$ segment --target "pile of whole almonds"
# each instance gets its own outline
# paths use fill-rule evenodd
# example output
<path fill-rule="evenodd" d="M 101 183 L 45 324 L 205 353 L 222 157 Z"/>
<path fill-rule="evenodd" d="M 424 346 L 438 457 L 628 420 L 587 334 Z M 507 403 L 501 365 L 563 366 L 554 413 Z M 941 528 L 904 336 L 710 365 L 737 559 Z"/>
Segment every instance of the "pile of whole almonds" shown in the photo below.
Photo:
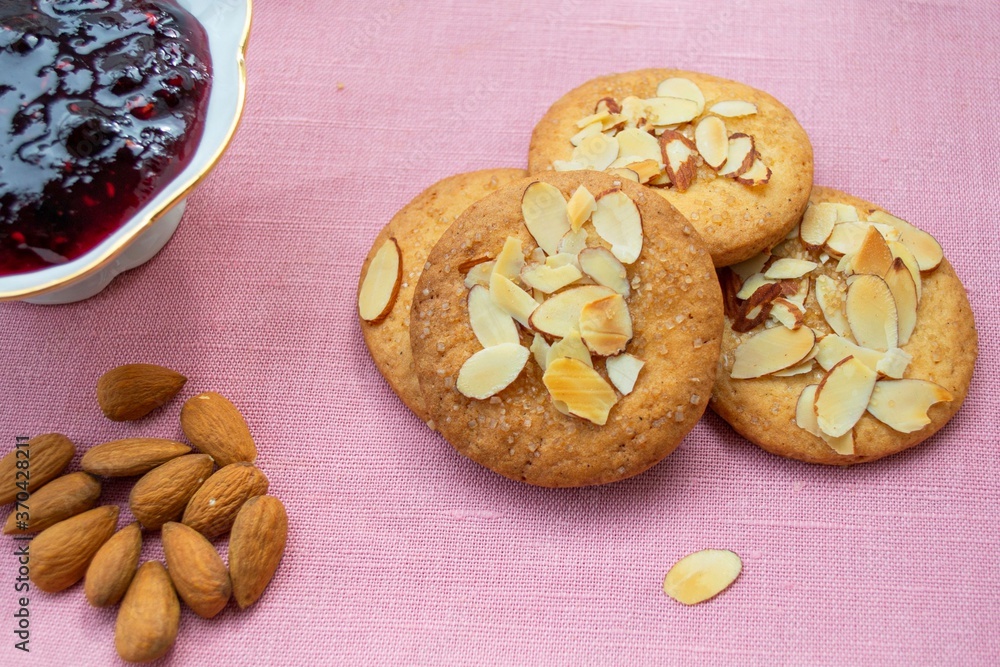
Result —
<path fill-rule="evenodd" d="M 267 494 L 268 480 L 254 464 L 257 449 L 243 415 L 221 394 L 206 392 L 186 400 L 179 419 L 186 438 L 202 453 L 194 453 L 189 445 L 169 439 L 140 437 L 117 440 L 92 447 L 81 458 L 82 471 L 61 475 L 77 452 L 69 438 L 56 433 L 35 436 L 0 460 L 0 503 L 16 503 L 3 529 L 6 534 L 40 533 L 29 544 L 30 580 L 42 591 L 57 593 L 83 580 L 85 596 L 95 608 L 119 604 L 114 643 L 121 658 L 142 663 L 162 657 L 172 646 L 178 633 L 181 600 L 202 618 L 215 617 L 233 596 L 241 609 L 252 605 L 263 593 L 280 563 L 287 539 L 287 514 L 281 501 Z M 187 378 L 169 369 L 151 364 L 129 364 L 107 371 L 97 383 L 97 400 L 106 417 L 114 421 L 137 420 L 170 401 L 183 387 Z M 132 488 L 128 505 L 136 521 L 116 532 L 120 508 L 116 505 L 97 506 L 101 492 L 100 478 L 141 476 Z M 139 564 L 144 531 L 160 531 L 166 564 L 154 560 Z M 228 568 L 210 541 L 229 533 Z"/>

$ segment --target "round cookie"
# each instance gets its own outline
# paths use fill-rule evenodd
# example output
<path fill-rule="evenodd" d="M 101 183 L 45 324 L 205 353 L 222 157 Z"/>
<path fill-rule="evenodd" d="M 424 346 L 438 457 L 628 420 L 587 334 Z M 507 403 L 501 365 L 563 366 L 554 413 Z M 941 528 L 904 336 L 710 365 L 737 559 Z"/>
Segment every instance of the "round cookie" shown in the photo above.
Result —
<path fill-rule="evenodd" d="M 907 342 L 898 347 L 913 359 L 898 365 L 898 352 L 889 357 L 872 349 L 869 323 L 891 309 L 897 313 L 897 322 L 913 321 L 898 315 L 908 310 L 905 296 L 889 305 L 860 291 L 848 312 L 847 272 L 855 270 L 870 283 L 879 283 L 864 273 L 878 274 L 885 265 L 884 247 L 873 234 L 872 243 L 857 245 L 858 234 L 852 242 L 848 235 L 832 236 L 822 248 L 807 249 L 799 237 L 790 238 L 773 249 L 773 259 L 755 258 L 720 271 L 726 303 L 726 326 L 711 407 L 739 433 L 770 453 L 811 463 L 848 465 L 876 460 L 919 444 L 944 426 L 959 409 L 967 394 L 977 353 L 977 333 L 965 289 L 945 258 L 932 270 L 919 271 L 921 267 L 893 266 L 904 280 L 915 273 L 921 277 L 915 324 Z M 811 276 L 802 325 L 815 331 L 817 356 L 808 372 L 787 377 L 766 376 L 743 379 L 731 378 L 739 346 L 769 330 L 764 322 L 742 334 L 732 328 L 747 329 L 753 322 L 750 301 L 735 299 L 736 290 L 780 258 L 808 259 L 820 265 L 806 276 Z M 849 353 L 869 365 L 874 361 L 879 381 L 871 402 L 848 434 L 853 434 L 853 453 L 843 440 L 832 439 L 800 412 L 806 428 L 799 425 L 797 405 L 805 388 L 823 382 L 840 358 Z M 914 229 L 871 203 L 829 188 L 814 187 L 803 227 L 807 237 L 823 226 L 822 218 L 834 215 L 828 204 L 842 205 L 836 213 L 838 227 L 855 216 L 890 226 L 881 228 L 893 238 L 893 229 Z M 895 377 L 933 382 L 939 387 L 918 383 L 936 401 L 925 411 L 917 393 L 880 393 Z M 855 406 L 864 406 L 867 394 L 858 389 L 860 396 L 825 404 L 825 415 L 854 401 Z M 835 323 L 849 341 L 858 342 L 859 326 L 866 349 L 844 348 L 831 322 Z M 831 242 L 847 253 L 846 261 L 833 257 L 822 263 L 823 253 L 831 254 Z M 831 278 L 837 289 L 816 288 L 821 274 Z M 911 232 L 898 242 L 909 248 L 922 233 Z M 904 261 L 906 252 L 890 241 L 890 255 Z M 872 409 L 902 429 L 893 428 L 874 416 Z M 816 411 L 816 402 L 803 399 L 803 409 Z M 821 292 L 830 315 L 829 321 L 817 298 Z M 743 362 L 755 358 L 743 351 Z M 821 204 L 828 206 L 822 210 L 812 208 Z M 854 315 L 853 326 L 847 315 Z"/>
<path fill-rule="evenodd" d="M 375 325 L 360 319 L 363 337 L 377 368 L 404 403 L 425 422 L 429 419 L 413 368 L 409 332 L 410 308 L 417 282 L 428 254 L 441 235 L 470 204 L 527 175 L 523 169 L 502 168 L 477 171 L 448 177 L 430 186 L 400 210 L 378 234 L 360 272 L 359 290 L 370 265 L 379 248 L 390 239 L 395 239 L 402 259 L 402 279 L 396 299 L 387 317 Z"/>
<path fill-rule="evenodd" d="M 683 78 L 695 84 L 704 98 L 703 110 L 691 121 L 676 128 L 693 140 L 695 127 L 704 117 L 720 117 L 725 126 L 724 134 L 742 133 L 753 137 L 755 149 L 772 174 L 766 183 L 751 186 L 717 174 L 694 150 L 691 167 L 697 166 L 693 182 L 683 192 L 671 186 L 661 170 L 658 179 L 662 186 L 653 188 L 678 209 L 698 231 L 707 244 L 716 266 L 725 266 L 742 261 L 772 247 L 797 223 L 807 203 L 813 179 L 813 152 L 808 136 L 790 111 L 772 96 L 744 84 L 704 74 L 670 69 L 648 69 L 599 77 L 585 83 L 556 101 L 534 129 L 529 150 L 529 171 L 533 174 L 574 167 L 570 165 L 559 165 L 559 161 L 572 161 L 575 149 L 570 139 L 581 130 L 576 122 L 595 113 L 596 104 L 604 98 L 612 98 L 619 106 L 628 97 L 647 99 L 656 96 L 658 84 L 666 79 Z M 717 102 L 731 100 L 749 102 L 757 106 L 757 113 L 738 117 L 722 117 L 710 111 Z M 632 118 L 617 127 L 634 128 L 644 107 L 640 103 L 622 110 L 623 117 Z M 621 120 L 617 116 L 604 124 Z M 645 123 L 642 129 L 654 129 Z M 687 95 L 681 88 L 677 95 Z"/>
<path fill-rule="evenodd" d="M 437 429 L 460 453 L 511 479 L 548 487 L 573 487 L 607 483 L 637 475 L 672 452 L 705 411 L 715 373 L 723 321 L 721 295 L 710 256 L 696 231 L 666 201 L 633 182 L 592 171 L 547 173 L 515 183 L 471 206 L 443 235 L 431 252 L 419 282 L 411 314 L 411 342 L 420 388 Z M 537 355 L 533 352 L 514 381 L 490 398 L 472 399 L 458 391 L 461 370 L 472 355 L 484 349 L 470 325 L 470 290 L 458 265 L 486 257 L 496 258 L 509 238 L 519 240 L 529 268 L 541 259 L 539 246 L 525 224 L 521 201 L 527 189 L 539 181 L 553 185 L 568 200 L 581 185 L 602 200 L 602 194 L 621 202 L 619 191 L 634 202 L 641 216 L 643 245 L 637 260 L 627 265 L 628 295 L 626 299 L 634 334 L 624 351 L 644 362 L 631 393 L 610 390 L 604 357 L 591 357 L 601 385 L 617 399 L 603 425 L 561 412 L 549 393 Z M 586 247 L 610 249 L 588 217 L 582 228 L 587 232 Z M 536 341 L 534 333 L 519 325 L 515 335 L 524 348 Z M 583 365 L 563 360 L 547 363 L 550 371 L 561 365 Z"/>

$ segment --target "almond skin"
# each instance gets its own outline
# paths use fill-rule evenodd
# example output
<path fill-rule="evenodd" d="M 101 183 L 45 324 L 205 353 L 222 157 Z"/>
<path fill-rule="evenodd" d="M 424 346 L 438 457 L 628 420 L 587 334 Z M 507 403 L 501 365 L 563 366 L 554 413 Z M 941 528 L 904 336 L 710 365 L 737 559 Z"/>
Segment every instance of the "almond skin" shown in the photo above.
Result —
<path fill-rule="evenodd" d="M 180 604 L 173 584 L 167 571 L 159 561 L 150 561 L 143 564 L 136 573 L 123 600 L 117 616 L 115 631 L 115 645 L 120 658 L 132 662 L 148 662 L 164 656 L 173 645 L 178 634 L 180 615 Z"/>
<path fill-rule="evenodd" d="M 210 539 L 223 535 L 230 530 L 241 507 L 249 498 L 266 494 L 268 489 L 268 481 L 265 475 L 252 464 L 245 462 L 237 462 L 221 468 L 206 481 L 191 498 L 184 512 L 182 523 L 194 529 Z"/>
<path fill-rule="evenodd" d="M 76 472 L 55 479 L 31 495 L 26 509 L 16 507 L 8 518 L 3 531 L 6 534 L 22 534 L 41 531 L 55 524 L 92 508 L 96 505 L 101 492 L 101 485 L 95 478 L 84 472 Z M 18 528 L 18 514 L 23 515 L 19 518 L 26 523 L 26 527 Z"/>
<path fill-rule="evenodd" d="M 257 454 L 255 445 L 246 421 L 235 405 L 222 395 L 214 392 L 205 392 L 189 399 L 184 405 L 181 412 L 181 426 L 187 438 L 200 450 L 212 456 L 220 467 L 239 461 L 254 462 Z"/>
<path fill-rule="evenodd" d="M 151 364 L 128 364 L 109 370 L 97 381 L 97 401 L 106 417 L 114 421 L 123 421 L 140 419 L 172 399 L 186 383 L 186 377 L 168 368 Z"/>
<path fill-rule="evenodd" d="M 102 607 L 117 604 L 125 594 L 136 572 L 142 545 L 141 531 L 138 522 L 134 522 L 116 533 L 100 548 L 93 558 L 86 572 L 84 583 L 85 596 L 93 607 Z"/>
<path fill-rule="evenodd" d="M 78 582 L 84 575 L 92 558 L 100 548 L 114 533 L 119 513 L 119 507 L 115 505 L 106 505 L 85 512 L 53 525 L 34 538 L 29 545 L 30 561 L 30 579 L 38 588 L 49 593 L 63 590 Z"/>
<path fill-rule="evenodd" d="M 272 496 L 257 496 L 247 501 L 238 514 L 230 535 L 229 550 L 230 576 L 232 580 L 233 594 L 240 608 L 246 608 L 258 600 L 274 575 L 284 552 L 287 538 L 287 514 L 281 501 Z"/>
<path fill-rule="evenodd" d="M 131 492 L 129 502 L 132 512 L 145 528 L 159 529 L 164 523 L 178 519 L 192 496 L 212 473 L 213 465 L 211 457 L 206 454 L 188 454 L 171 460 L 147 473 L 136 483 Z"/>
<path fill-rule="evenodd" d="M 141 475 L 170 460 L 191 452 L 191 448 L 186 444 L 168 439 L 152 438 L 128 438 L 104 443 L 91 448 L 82 456 L 81 467 L 87 472 L 104 477 L 120 477 Z"/>
<path fill-rule="evenodd" d="M 231 595 L 231 581 L 226 566 L 213 546 L 202 534 L 180 523 L 168 522 L 162 526 L 163 547 L 168 569 L 177 591 L 181 598 L 195 613 L 204 618 L 212 618 L 226 606 Z"/>
<path fill-rule="evenodd" d="M 28 492 L 33 492 L 60 475 L 75 455 L 75 446 L 66 436 L 56 433 L 37 435 L 28 441 L 28 447 L 17 448 L 0 460 L 0 505 L 13 502 L 21 490 L 16 483 L 27 481 Z M 22 463 L 22 468 L 18 467 L 18 462 Z"/>

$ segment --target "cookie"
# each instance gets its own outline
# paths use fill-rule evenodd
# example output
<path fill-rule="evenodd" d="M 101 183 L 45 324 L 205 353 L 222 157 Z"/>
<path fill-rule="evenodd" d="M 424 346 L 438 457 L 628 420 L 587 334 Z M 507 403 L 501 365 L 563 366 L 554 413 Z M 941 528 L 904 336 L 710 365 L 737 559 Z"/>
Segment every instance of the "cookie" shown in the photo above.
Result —
<path fill-rule="evenodd" d="M 361 331 L 375 365 L 404 403 L 422 420 L 427 421 L 429 416 L 423 402 L 413 368 L 409 334 L 409 314 L 415 288 L 428 254 L 442 233 L 472 203 L 525 176 L 525 170 L 504 168 L 483 170 L 448 177 L 430 186 L 400 210 L 378 234 L 362 267 L 359 279 L 359 295 L 373 260 L 380 249 L 394 238 L 400 260 L 398 290 L 381 319 L 374 323 L 360 319 Z"/>
<path fill-rule="evenodd" d="M 977 353 L 977 333 L 965 290 L 934 238 L 871 203 L 828 188 L 816 187 L 800 227 L 769 256 L 763 255 L 720 271 L 727 313 L 722 349 L 711 407 L 743 436 L 771 453 L 812 463 L 846 465 L 876 460 L 916 445 L 937 432 L 957 412 L 967 394 Z"/>
<path fill-rule="evenodd" d="M 435 428 L 462 454 L 506 477 L 542 487 L 572 487 L 609 483 L 641 473 L 673 451 L 705 410 L 716 370 L 723 320 L 721 294 L 710 257 L 698 234 L 674 208 L 646 188 L 621 178 L 589 170 L 570 173 L 546 173 L 511 185 L 472 205 L 443 235 L 429 255 L 413 302 L 410 333 L 416 374 Z"/>
<path fill-rule="evenodd" d="M 529 150 L 529 171 L 533 174 L 578 169 L 629 169 L 634 174 L 625 174 L 653 187 L 688 219 L 706 242 L 717 267 L 738 263 L 772 247 L 797 223 L 808 201 L 813 175 L 813 155 L 809 138 L 792 113 L 772 96 L 744 84 L 704 74 L 670 69 L 648 69 L 599 77 L 583 84 L 558 100 L 535 127 Z"/>

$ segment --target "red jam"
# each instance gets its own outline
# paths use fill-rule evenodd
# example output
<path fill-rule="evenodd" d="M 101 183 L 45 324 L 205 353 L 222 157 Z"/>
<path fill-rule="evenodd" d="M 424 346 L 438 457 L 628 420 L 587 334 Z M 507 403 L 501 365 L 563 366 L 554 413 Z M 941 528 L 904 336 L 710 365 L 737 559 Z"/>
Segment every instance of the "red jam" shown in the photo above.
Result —
<path fill-rule="evenodd" d="M 0 276 L 28 272 L 80 257 L 118 229 L 187 165 L 201 136 L 210 87 L 211 65 L 207 37 L 201 24 L 172 0 L 0 0 Z"/>

